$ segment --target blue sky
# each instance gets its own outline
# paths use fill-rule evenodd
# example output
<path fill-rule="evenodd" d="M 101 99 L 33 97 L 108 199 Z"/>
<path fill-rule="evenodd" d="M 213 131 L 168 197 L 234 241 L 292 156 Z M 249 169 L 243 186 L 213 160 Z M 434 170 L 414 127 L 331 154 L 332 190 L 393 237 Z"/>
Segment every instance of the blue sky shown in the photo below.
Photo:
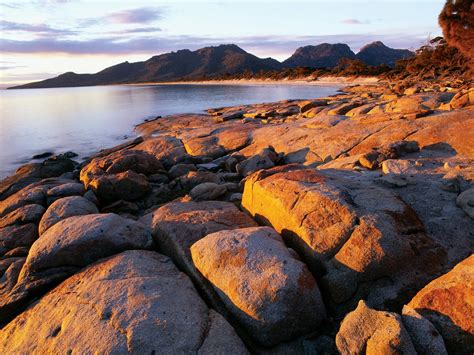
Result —
<path fill-rule="evenodd" d="M 246 50 L 261 57 L 272 57 L 282 61 L 291 55 L 297 47 L 322 43 L 347 43 L 356 52 L 365 44 L 379 39 L 391 47 L 414 49 L 429 38 L 442 34 L 436 21 L 444 0 L 424 0 L 396 1 L 392 0 L 300 1 L 125 1 L 50 0 L 18 1 L 0 0 L 0 83 L 7 84 L 43 79 L 68 71 L 81 73 L 98 71 L 106 67 L 120 62 L 145 60 L 153 55 L 184 48 L 195 49 L 205 46 L 226 43 L 234 43 Z"/>

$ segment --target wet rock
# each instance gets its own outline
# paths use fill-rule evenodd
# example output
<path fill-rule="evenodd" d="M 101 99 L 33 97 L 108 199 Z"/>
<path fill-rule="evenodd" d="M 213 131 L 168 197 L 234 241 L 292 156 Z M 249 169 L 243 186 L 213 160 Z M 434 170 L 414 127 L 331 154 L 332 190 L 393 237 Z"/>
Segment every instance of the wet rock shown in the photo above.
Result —
<path fill-rule="evenodd" d="M 96 205 L 85 198 L 80 196 L 71 196 L 56 200 L 55 202 L 50 205 L 42 217 L 38 228 L 40 236 L 49 228 L 58 222 L 69 217 L 81 215 L 95 214 L 99 213 Z"/>
<path fill-rule="evenodd" d="M 461 354 L 471 354 L 474 350 L 474 307 L 471 301 L 474 290 L 474 256 L 470 256 L 461 262 L 448 273 L 434 280 L 427 285 L 420 291 L 416 295 L 408 304 L 408 306 L 430 321 L 441 334 L 444 340 L 448 353 Z"/>
<path fill-rule="evenodd" d="M 474 220 L 474 188 L 469 189 L 463 192 L 458 196 L 456 200 L 456 204 L 470 217 Z"/>
<path fill-rule="evenodd" d="M 445 344 L 441 335 L 430 321 L 419 314 L 419 313 L 407 306 L 404 306 L 402 316 L 403 322 L 410 335 L 416 351 L 420 354 L 447 355 Z"/>
<path fill-rule="evenodd" d="M 336 337 L 337 350 L 343 355 L 356 354 L 417 354 L 410 337 L 402 322 L 401 317 L 395 313 L 381 311 L 377 311 L 368 307 L 365 302 L 361 300 L 355 310 L 347 315 L 342 322 L 340 329 Z"/>
<path fill-rule="evenodd" d="M 316 282 L 304 264 L 290 253 L 279 235 L 269 227 L 254 227 L 213 233 L 198 241 L 190 249 L 195 266 L 212 285 L 230 311 L 251 336 L 264 345 L 274 345 L 281 342 L 312 331 L 318 326 L 325 317 L 325 309 Z"/>
<path fill-rule="evenodd" d="M 196 201 L 209 200 L 213 200 L 217 199 L 225 194 L 227 190 L 226 186 L 210 182 L 206 182 L 198 185 L 193 188 L 189 193 L 192 199 Z"/>
<path fill-rule="evenodd" d="M 198 295 L 190 280 L 176 268 L 168 258 L 154 252 L 146 251 L 127 251 L 112 257 L 101 260 L 68 279 L 45 296 L 0 331 L 0 352 L 34 352 L 43 353 L 54 352 L 93 353 L 200 353 L 247 353 L 245 347 L 231 327 L 224 319 L 208 308 Z M 29 336 L 33 330 L 35 337 Z"/>
<path fill-rule="evenodd" d="M 38 154 L 33 156 L 32 159 L 44 159 L 50 157 L 55 153 L 52 152 L 43 152 L 45 153 Z"/>
<path fill-rule="evenodd" d="M 286 242 L 301 255 L 316 275 L 322 275 L 321 286 L 331 302 L 334 312 L 343 313 L 360 299 L 365 298 L 372 305 L 379 307 L 393 307 L 407 301 L 407 291 L 415 292 L 422 287 L 423 283 L 431 279 L 445 261 L 445 251 L 426 235 L 423 225 L 414 211 L 390 191 L 352 179 L 346 175 L 294 167 L 292 171 L 287 171 L 282 167 L 255 173 L 246 180 L 242 203 L 243 207 L 260 222 L 270 225 L 281 233 Z M 386 278 L 391 279 L 389 283 L 379 282 Z"/>
<path fill-rule="evenodd" d="M 23 225 L 21 224 L 38 223 L 46 209 L 43 206 L 35 204 L 30 204 L 32 205 L 27 205 L 19 208 L 3 216 L 0 220 L 0 228 L 2 228 L 16 224 Z"/>

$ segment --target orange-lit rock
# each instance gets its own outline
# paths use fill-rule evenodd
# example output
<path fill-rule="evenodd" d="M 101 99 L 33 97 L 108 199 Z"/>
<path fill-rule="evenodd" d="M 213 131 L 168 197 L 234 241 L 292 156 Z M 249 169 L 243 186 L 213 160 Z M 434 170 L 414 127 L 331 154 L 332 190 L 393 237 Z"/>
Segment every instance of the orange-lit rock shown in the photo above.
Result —
<path fill-rule="evenodd" d="M 473 302 L 474 288 L 474 256 L 471 255 L 456 266 L 448 273 L 434 280 L 417 293 L 415 297 L 409 302 L 408 306 L 416 311 L 433 323 L 436 328 L 442 335 L 447 349 L 449 353 L 470 354 L 474 352 L 474 306 Z"/>
<path fill-rule="evenodd" d="M 57 200 L 50 205 L 42 217 L 39 226 L 39 235 L 43 234 L 48 229 L 58 222 L 69 217 L 80 215 L 94 214 L 99 213 L 96 205 L 85 198 L 80 196 L 72 196 L 63 198 Z"/>
<path fill-rule="evenodd" d="M 212 289 L 205 281 L 195 267 L 191 257 L 190 249 L 193 244 L 208 234 L 223 230 L 257 226 L 249 216 L 238 210 L 233 203 L 216 201 L 193 202 L 172 202 L 143 217 L 140 221 L 152 230 L 154 240 L 160 251 L 171 258 L 195 283 L 208 300 L 215 308 L 219 308 L 215 294 Z"/>
<path fill-rule="evenodd" d="M 36 224 L 26 224 L 24 225 L 15 225 L 3 228 L 0 229 L 0 256 L 2 256 L 9 251 L 16 248 L 21 247 L 25 247 L 29 248 L 34 241 L 38 238 L 38 232 Z"/>
<path fill-rule="evenodd" d="M 423 225 L 413 210 L 390 191 L 357 180 L 346 173 L 339 174 L 308 169 L 299 169 L 285 172 L 285 168 L 276 168 L 252 175 L 246 180 L 242 203 L 243 207 L 258 220 L 273 227 L 280 232 L 287 243 L 300 253 L 313 271 L 322 277 L 321 287 L 331 301 L 336 311 L 343 312 L 362 298 L 368 299 L 370 303 L 382 307 L 401 304 L 407 301 L 407 291 L 414 292 L 423 286 L 422 280 L 431 280 L 445 261 L 444 251 L 426 235 Z M 383 278 L 391 279 L 389 283 L 376 286 Z"/>
<path fill-rule="evenodd" d="M 150 353 L 196 353 L 202 350 L 218 354 L 233 353 L 246 354 L 247 350 L 230 325 L 213 311 L 208 308 L 198 295 L 190 280 L 175 267 L 170 259 L 154 252 L 146 251 L 129 251 L 101 260 L 65 281 L 49 293 L 0 331 L 0 353 L 21 353 L 25 352 L 42 353 Z"/>
<path fill-rule="evenodd" d="M 149 190 L 149 185 L 144 175 L 148 175 L 156 173 L 163 169 L 163 167 L 156 157 L 144 151 L 138 150 L 122 150 L 103 157 L 94 159 L 81 170 L 80 179 L 84 184 L 86 188 L 91 188 L 99 198 L 109 202 L 119 199 L 130 200 L 134 200 L 143 197 Z"/>
<path fill-rule="evenodd" d="M 364 301 L 360 301 L 356 309 L 345 317 L 341 324 L 340 329 L 336 337 L 337 350 L 343 355 L 362 354 L 372 355 L 383 354 L 398 354 L 413 355 L 417 354 L 410 337 L 402 322 L 401 317 L 395 313 L 381 311 L 377 311 L 368 307 Z"/>
<path fill-rule="evenodd" d="M 78 182 L 69 182 L 71 183 L 66 183 L 49 189 L 46 194 L 47 202 L 48 205 L 61 198 L 71 196 L 83 196 L 85 193 L 85 189 L 83 184 Z"/>
<path fill-rule="evenodd" d="M 92 214 L 94 215 L 76 216 L 67 218 L 57 223 L 49 229 L 39 238 L 32 245 L 25 263 L 18 278 L 18 282 L 8 295 L 0 300 L 0 323 L 21 311 L 21 307 L 33 297 L 38 296 L 45 292 L 49 287 L 71 275 L 82 267 L 86 266 L 101 258 L 130 249 L 150 249 L 153 243 L 151 233 L 145 226 L 137 222 L 120 217 L 114 214 Z"/>
<path fill-rule="evenodd" d="M 174 137 L 164 135 L 162 136 L 147 139 L 143 142 L 134 147 L 135 150 L 141 150 L 149 153 L 156 157 L 162 164 L 166 166 L 170 166 L 179 162 L 185 159 L 187 155 L 184 146 L 180 140 Z"/>
<path fill-rule="evenodd" d="M 0 228 L 2 228 L 13 225 L 18 224 L 38 223 L 46 209 L 42 206 L 37 204 L 30 204 L 21 207 L 7 214 L 0 218 Z"/>
<path fill-rule="evenodd" d="M 325 317 L 325 309 L 315 280 L 305 265 L 288 250 L 281 238 L 273 229 L 266 227 L 253 227 L 240 229 L 223 231 L 210 234 L 195 243 L 191 248 L 192 259 L 196 267 L 212 285 L 230 312 L 256 341 L 267 346 L 274 345 L 286 340 L 290 340 L 300 335 L 314 331 Z"/>

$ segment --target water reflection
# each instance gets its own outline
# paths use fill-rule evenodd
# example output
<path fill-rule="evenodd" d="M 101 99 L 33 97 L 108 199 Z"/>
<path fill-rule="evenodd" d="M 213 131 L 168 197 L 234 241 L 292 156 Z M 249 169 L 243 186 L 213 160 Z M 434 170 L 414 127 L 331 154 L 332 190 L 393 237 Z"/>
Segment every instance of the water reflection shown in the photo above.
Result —
<path fill-rule="evenodd" d="M 28 161 L 33 155 L 47 151 L 59 153 L 71 150 L 83 157 L 103 148 L 119 144 L 123 137 L 133 135 L 133 127 L 147 118 L 178 113 L 199 112 L 210 107 L 224 106 L 299 98 L 314 98 L 334 94 L 338 88 L 331 87 L 292 85 L 238 85 L 234 86 L 224 85 L 179 85 L 173 86 L 160 85 L 156 86 L 114 86 L 21 90 L 0 90 L 0 178 L 12 173 L 20 164 Z"/>

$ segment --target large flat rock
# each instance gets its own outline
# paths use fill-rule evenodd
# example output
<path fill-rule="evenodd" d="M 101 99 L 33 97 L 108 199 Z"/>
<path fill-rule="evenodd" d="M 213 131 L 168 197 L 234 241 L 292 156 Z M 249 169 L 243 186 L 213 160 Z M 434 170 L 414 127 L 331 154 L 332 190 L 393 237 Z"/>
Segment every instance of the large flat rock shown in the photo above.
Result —
<path fill-rule="evenodd" d="M 200 352 L 222 354 L 227 353 L 246 354 L 247 350 L 230 325 L 220 316 L 208 308 L 198 295 L 190 280 L 174 266 L 170 259 L 154 252 L 146 251 L 127 251 L 107 259 L 103 259 L 63 282 L 0 331 L 0 352 L 5 353 L 130 353 L 143 354 L 158 353 L 162 354 L 179 353 L 186 354 Z"/>

